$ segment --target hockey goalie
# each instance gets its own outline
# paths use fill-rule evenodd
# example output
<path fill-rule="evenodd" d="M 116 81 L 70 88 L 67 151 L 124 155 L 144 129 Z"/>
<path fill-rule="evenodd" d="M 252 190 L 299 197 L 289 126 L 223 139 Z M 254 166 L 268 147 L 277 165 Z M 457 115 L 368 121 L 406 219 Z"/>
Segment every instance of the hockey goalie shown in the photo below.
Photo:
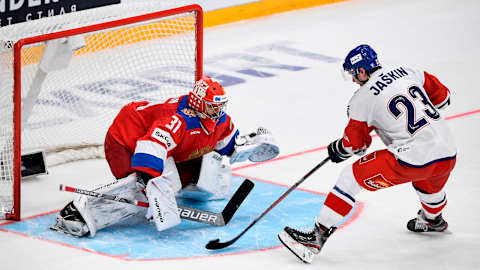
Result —
<path fill-rule="evenodd" d="M 148 200 L 149 205 L 147 209 L 83 195 L 78 196 L 64 207 L 57 215 L 51 229 L 78 237 L 86 235 L 94 236 L 98 230 L 138 214 L 144 214 L 146 219 L 154 222 L 157 230 L 162 231 L 180 224 L 180 217 L 176 200 L 177 196 L 203 200 L 224 199 L 230 195 L 231 183 L 231 163 L 245 161 L 260 162 L 272 159 L 279 154 L 279 149 L 271 133 L 267 129 L 259 127 L 255 132 L 245 135 L 240 135 L 231 118 L 225 111 L 228 100 L 225 90 L 220 83 L 208 76 L 203 76 L 194 86 L 188 95 L 172 98 L 163 103 L 153 103 L 145 101 L 133 102 L 123 107 L 113 121 L 106 135 L 104 146 L 105 155 L 115 181 L 94 190 L 98 193 L 112 194 L 133 200 Z"/>

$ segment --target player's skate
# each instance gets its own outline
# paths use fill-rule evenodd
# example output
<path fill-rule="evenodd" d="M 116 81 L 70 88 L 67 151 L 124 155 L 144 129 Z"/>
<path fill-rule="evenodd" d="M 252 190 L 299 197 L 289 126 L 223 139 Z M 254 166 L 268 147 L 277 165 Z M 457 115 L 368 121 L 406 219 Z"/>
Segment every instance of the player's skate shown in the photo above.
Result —
<path fill-rule="evenodd" d="M 448 226 L 448 224 L 443 218 L 441 214 L 434 219 L 428 219 L 425 215 L 423 211 L 424 210 L 419 210 L 417 214 L 418 214 L 416 218 L 410 220 L 407 224 L 408 231 L 409 230 L 415 232 L 441 232 L 446 230 Z"/>
<path fill-rule="evenodd" d="M 289 227 L 285 227 L 283 231 L 278 234 L 278 238 L 282 243 L 285 246 L 301 260 L 305 263 L 310 263 L 313 261 L 313 257 L 318 254 L 321 250 L 324 244 L 328 238 L 336 229 L 336 227 L 327 228 L 321 225 L 316 224 L 312 230 L 308 232 L 303 232 Z"/>
<path fill-rule="evenodd" d="M 50 229 L 67 234 L 77 237 L 81 237 L 85 235 L 89 232 L 88 228 L 83 218 L 74 205 L 72 201 L 63 208 L 57 215 L 55 219 L 55 223 L 50 228 Z"/>

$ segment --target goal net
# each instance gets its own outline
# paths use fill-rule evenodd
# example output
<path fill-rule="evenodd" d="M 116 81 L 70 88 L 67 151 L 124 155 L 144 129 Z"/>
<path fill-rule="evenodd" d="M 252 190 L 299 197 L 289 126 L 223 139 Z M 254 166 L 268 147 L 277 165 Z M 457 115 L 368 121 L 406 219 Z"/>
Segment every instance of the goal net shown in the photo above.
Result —
<path fill-rule="evenodd" d="M 0 105 L 0 219 L 20 219 L 20 186 L 22 168 L 21 155 L 39 150 L 45 151 L 47 166 L 81 159 L 102 157 L 104 136 L 116 113 L 127 103 L 137 100 L 158 102 L 187 93 L 202 75 L 202 40 L 203 14 L 200 6 L 192 5 L 167 9 L 158 4 L 154 6 L 117 5 L 82 11 L 9 26 L 0 29 L 0 76 L 1 84 Z"/>

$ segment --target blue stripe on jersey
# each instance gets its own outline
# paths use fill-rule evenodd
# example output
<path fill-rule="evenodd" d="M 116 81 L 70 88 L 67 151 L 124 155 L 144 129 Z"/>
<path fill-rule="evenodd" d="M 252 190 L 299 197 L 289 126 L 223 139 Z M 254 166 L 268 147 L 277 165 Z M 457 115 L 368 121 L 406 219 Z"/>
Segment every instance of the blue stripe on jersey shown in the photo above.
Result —
<path fill-rule="evenodd" d="M 216 126 L 217 126 L 222 123 L 224 123 L 227 119 L 227 115 L 225 112 L 218 120 L 216 124 Z"/>
<path fill-rule="evenodd" d="M 355 203 L 355 199 L 350 195 L 342 190 L 337 186 L 333 186 L 335 187 L 333 189 L 335 190 L 349 199 L 354 203 Z"/>
<path fill-rule="evenodd" d="M 235 144 L 235 138 L 239 135 L 239 131 L 237 129 L 235 133 L 232 137 L 229 142 L 224 148 L 217 150 L 216 150 L 219 154 L 224 155 L 231 155 L 229 154 L 233 153 Z"/>
<path fill-rule="evenodd" d="M 135 153 L 131 159 L 131 163 L 132 167 L 142 167 L 151 168 L 160 173 L 162 173 L 164 168 L 164 163 L 163 159 L 154 156 L 149 154 L 143 153 Z"/>
<path fill-rule="evenodd" d="M 196 129 L 198 128 L 202 128 L 201 126 L 199 117 L 197 116 L 186 115 L 183 110 L 186 109 L 194 110 L 194 109 L 188 106 L 188 95 L 181 98 L 177 109 L 177 113 L 185 120 L 186 124 L 186 130 Z"/>
<path fill-rule="evenodd" d="M 180 110 L 184 108 L 188 107 L 188 95 L 186 95 L 182 97 L 179 101 L 178 111 L 179 110 Z"/>
<path fill-rule="evenodd" d="M 409 167 L 418 168 L 422 168 L 433 164 L 434 163 L 442 161 L 450 160 L 456 158 L 456 155 L 454 155 L 454 156 L 442 158 L 441 159 L 437 159 L 422 165 L 416 165 L 410 164 L 399 159 L 397 159 L 400 164 Z"/>

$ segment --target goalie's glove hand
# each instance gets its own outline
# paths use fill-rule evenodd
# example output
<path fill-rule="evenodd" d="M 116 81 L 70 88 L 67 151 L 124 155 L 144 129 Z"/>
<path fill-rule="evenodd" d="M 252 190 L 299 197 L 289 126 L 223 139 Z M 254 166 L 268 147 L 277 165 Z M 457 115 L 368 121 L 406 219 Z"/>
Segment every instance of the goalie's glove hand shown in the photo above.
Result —
<path fill-rule="evenodd" d="M 241 135 L 235 138 L 235 149 L 230 158 L 230 163 L 246 161 L 247 159 L 253 162 L 261 162 L 275 158 L 279 153 L 279 148 L 276 143 L 274 139 L 272 134 L 265 128 L 259 127 L 256 132 L 253 132 L 247 135 Z"/>
<path fill-rule="evenodd" d="M 331 161 L 335 163 L 339 163 L 347 159 L 353 155 L 349 153 L 343 148 L 343 146 L 341 140 L 342 139 L 337 139 L 328 145 L 328 154 L 330 158 Z"/>

